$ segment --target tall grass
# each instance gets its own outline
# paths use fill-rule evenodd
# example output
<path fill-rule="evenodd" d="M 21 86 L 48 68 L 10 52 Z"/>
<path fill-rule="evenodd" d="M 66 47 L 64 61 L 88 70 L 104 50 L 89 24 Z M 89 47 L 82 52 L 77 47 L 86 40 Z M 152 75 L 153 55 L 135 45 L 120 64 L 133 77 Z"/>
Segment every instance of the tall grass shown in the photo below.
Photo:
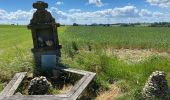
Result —
<path fill-rule="evenodd" d="M 96 85 L 100 87 L 94 92 L 98 92 L 97 93 L 101 91 L 106 90 L 109 88 L 109 84 L 113 84 L 110 82 L 116 82 L 117 86 L 119 86 L 124 94 L 123 96 L 118 99 L 127 100 L 136 100 L 141 98 L 141 92 L 147 79 L 152 72 L 158 70 L 165 71 L 167 74 L 167 78 L 169 82 L 169 86 L 170 84 L 170 68 L 169 70 L 170 64 L 170 59 L 156 56 L 151 57 L 142 62 L 135 64 L 129 64 L 124 63 L 116 57 L 114 56 L 106 56 L 106 54 L 101 52 L 95 51 L 89 51 L 91 52 L 83 51 L 79 51 L 79 53 L 75 55 L 73 60 L 66 56 L 62 58 L 64 64 L 68 65 L 75 68 L 82 69 L 94 72 L 97 74 L 96 81 Z"/>
<path fill-rule="evenodd" d="M 109 83 L 116 82 L 117 84 L 125 94 L 121 97 L 119 99 L 125 100 L 123 99 L 135 100 L 140 98 L 140 93 L 148 76 L 155 70 L 161 70 L 166 72 L 168 81 L 170 82 L 170 59 L 161 57 L 153 57 L 149 58 L 142 62 L 131 65 L 127 64 L 120 60 L 115 56 L 110 56 L 106 55 L 106 48 L 132 48 L 145 49 L 145 48 L 161 50 L 166 51 L 170 51 L 170 28 L 162 28 L 140 27 L 87 27 L 80 26 L 76 27 L 59 27 L 59 38 L 60 42 L 63 46 L 62 51 L 62 63 L 72 67 L 84 70 L 88 70 L 97 73 L 96 82 L 96 87 L 95 88 L 97 93 L 101 91 L 109 89 Z M 22 71 L 32 71 L 33 66 L 31 48 L 33 47 L 32 45 L 31 32 L 24 26 L 0 26 L 0 41 L 1 39 L 0 46 L 0 91 L 3 89 L 4 83 L 8 82 L 11 77 L 17 72 Z"/>
<path fill-rule="evenodd" d="M 4 85 L 1 83 L 8 82 L 15 73 L 21 71 L 27 71 L 31 70 L 32 64 L 32 56 L 30 50 L 32 46 L 31 36 L 30 31 L 27 30 L 25 26 L 11 26 L 3 25 L 5 26 L 0 26 L 0 41 L 1 39 L 0 46 L 0 84 L 1 84 L 0 87 Z M 0 90 L 2 89 L 1 87 Z"/>

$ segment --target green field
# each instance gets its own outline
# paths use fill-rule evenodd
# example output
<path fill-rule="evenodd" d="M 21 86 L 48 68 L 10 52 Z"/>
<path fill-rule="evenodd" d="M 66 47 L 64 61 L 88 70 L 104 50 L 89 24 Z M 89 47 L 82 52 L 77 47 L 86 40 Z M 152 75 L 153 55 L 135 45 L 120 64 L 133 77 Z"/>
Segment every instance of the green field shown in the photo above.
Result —
<path fill-rule="evenodd" d="M 150 57 L 140 62 L 133 64 L 128 64 L 119 59 L 113 55 L 107 55 L 107 49 L 111 48 L 122 49 L 153 49 L 160 52 L 170 52 L 170 28 L 166 27 L 158 27 L 160 28 L 152 27 L 112 27 L 90 26 L 80 26 L 76 27 L 70 26 L 67 26 L 58 28 L 60 42 L 63 46 L 61 59 L 63 63 L 71 67 L 92 71 L 97 73 L 94 89 L 95 89 L 97 93 L 109 89 L 110 81 L 116 81 L 117 86 L 121 88 L 123 95 L 117 99 L 123 100 L 125 99 L 134 100 L 139 99 L 141 95 L 141 91 L 148 77 L 153 71 L 160 70 L 167 72 L 167 78 L 170 86 L 170 59 L 165 57 L 155 56 Z M 31 72 L 33 69 L 33 65 L 31 49 L 32 48 L 31 31 L 24 26 L 7 26 L 3 25 L 5 26 L 0 26 L 0 73 L 0 90 L 2 90 L 4 85 L 8 82 L 15 73 L 21 71 L 27 71 Z"/>
<path fill-rule="evenodd" d="M 74 41 L 81 45 L 85 45 L 88 43 L 99 46 L 110 46 L 116 48 L 137 48 L 141 49 L 148 48 L 153 48 L 159 50 L 161 50 L 170 51 L 170 28 L 158 27 L 153 28 L 153 27 L 111 27 L 85 27 L 87 26 L 83 27 L 79 26 L 81 27 L 68 27 L 66 31 L 62 34 L 60 36 L 62 42 Z"/>

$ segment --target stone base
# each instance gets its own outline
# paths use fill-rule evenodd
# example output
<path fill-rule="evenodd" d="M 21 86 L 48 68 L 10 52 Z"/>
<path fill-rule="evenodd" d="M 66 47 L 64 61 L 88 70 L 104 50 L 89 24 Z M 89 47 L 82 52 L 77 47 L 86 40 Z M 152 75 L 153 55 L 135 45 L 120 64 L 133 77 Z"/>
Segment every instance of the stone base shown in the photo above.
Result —
<path fill-rule="evenodd" d="M 45 72 L 49 72 L 53 70 L 55 68 L 60 66 L 60 60 L 61 54 L 60 50 L 47 50 L 49 51 L 44 50 L 32 49 L 32 51 L 34 58 L 35 66 L 34 70 L 35 70 L 34 72 L 36 73 L 34 73 L 36 76 L 40 74 L 41 72 L 41 74 Z"/>

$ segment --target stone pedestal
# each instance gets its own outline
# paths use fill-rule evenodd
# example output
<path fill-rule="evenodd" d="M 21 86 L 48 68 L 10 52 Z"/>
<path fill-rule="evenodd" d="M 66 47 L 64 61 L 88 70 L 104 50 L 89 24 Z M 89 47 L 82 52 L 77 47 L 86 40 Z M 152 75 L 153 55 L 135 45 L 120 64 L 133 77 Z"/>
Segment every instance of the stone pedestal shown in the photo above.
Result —
<path fill-rule="evenodd" d="M 59 63 L 60 59 L 60 56 L 61 54 L 59 50 L 54 50 L 44 51 L 40 51 L 33 49 L 32 50 L 34 57 L 35 66 L 36 66 L 43 70 L 47 70 L 52 69 L 56 67 L 57 67 L 57 66 L 60 62 Z"/>

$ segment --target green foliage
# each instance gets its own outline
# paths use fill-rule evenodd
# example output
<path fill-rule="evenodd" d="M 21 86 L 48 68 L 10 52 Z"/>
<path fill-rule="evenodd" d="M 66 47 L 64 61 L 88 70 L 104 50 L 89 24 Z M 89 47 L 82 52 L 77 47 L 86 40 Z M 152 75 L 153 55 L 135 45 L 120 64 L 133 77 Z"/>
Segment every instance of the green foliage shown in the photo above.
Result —
<path fill-rule="evenodd" d="M 109 80 L 113 80 L 118 81 L 117 84 L 121 89 L 124 94 L 125 92 L 125 95 L 120 98 L 129 98 L 129 100 L 134 99 L 140 99 L 141 97 L 141 92 L 144 85 L 146 81 L 149 76 L 153 71 L 160 70 L 164 71 L 169 75 L 170 75 L 170 68 L 169 70 L 170 64 L 170 59 L 161 57 L 152 57 L 143 62 L 137 64 L 131 65 L 126 64 L 122 62 L 115 57 L 110 56 L 106 56 L 104 53 L 100 52 L 90 51 L 92 52 L 81 51 L 80 53 L 75 56 L 73 60 L 69 60 L 69 58 L 65 57 L 62 58 L 64 64 L 66 64 L 72 67 L 86 70 L 94 72 L 97 74 L 95 82 L 97 87 L 99 87 L 97 91 L 96 92 L 107 90 L 109 86 Z M 170 79 L 168 75 L 168 81 L 170 81 Z"/>
<path fill-rule="evenodd" d="M 56 95 L 60 93 L 60 91 L 56 89 L 50 89 L 49 91 L 49 95 L 50 94 Z"/>
<path fill-rule="evenodd" d="M 0 82 L 0 91 L 2 91 L 4 86 L 4 84 Z"/>
<path fill-rule="evenodd" d="M 100 27 L 79 26 L 75 27 L 60 27 L 58 32 L 60 41 L 63 46 L 62 51 L 62 62 L 67 65 L 71 67 L 94 72 L 97 74 L 96 79 L 93 86 L 94 92 L 99 92 L 105 90 L 109 88 L 110 81 L 116 81 L 117 84 L 125 94 L 118 99 L 123 100 L 136 100 L 140 98 L 140 94 L 143 87 L 148 77 L 153 71 L 158 70 L 165 71 L 167 74 L 167 78 L 170 86 L 170 59 L 161 57 L 153 57 L 149 58 L 142 62 L 136 64 L 130 65 L 126 64 L 114 56 L 110 56 L 106 55 L 106 49 L 111 48 L 128 48 L 135 49 L 133 48 L 144 49 L 150 49 L 161 50 L 165 51 L 170 52 L 170 29 L 165 27 L 156 28 L 152 27 Z M 33 71 L 33 58 L 31 52 L 32 45 L 31 32 L 27 30 L 25 26 L 0 26 L 0 61 L 0 90 L 2 90 L 4 82 L 8 82 L 11 77 L 17 72 L 22 71 Z M 58 93 L 57 89 L 56 91 L 51 92 Z"/>
<path fill-rule="evenodd" d="M 70 57 L 72 60 L 74 57 L 78 52 L 78 50 L 79 50 L 77 45 L 76 42 L 73 42 L 66 44 L 64 48 L 66 56 L 67 54 L 69 58 Z"/>

